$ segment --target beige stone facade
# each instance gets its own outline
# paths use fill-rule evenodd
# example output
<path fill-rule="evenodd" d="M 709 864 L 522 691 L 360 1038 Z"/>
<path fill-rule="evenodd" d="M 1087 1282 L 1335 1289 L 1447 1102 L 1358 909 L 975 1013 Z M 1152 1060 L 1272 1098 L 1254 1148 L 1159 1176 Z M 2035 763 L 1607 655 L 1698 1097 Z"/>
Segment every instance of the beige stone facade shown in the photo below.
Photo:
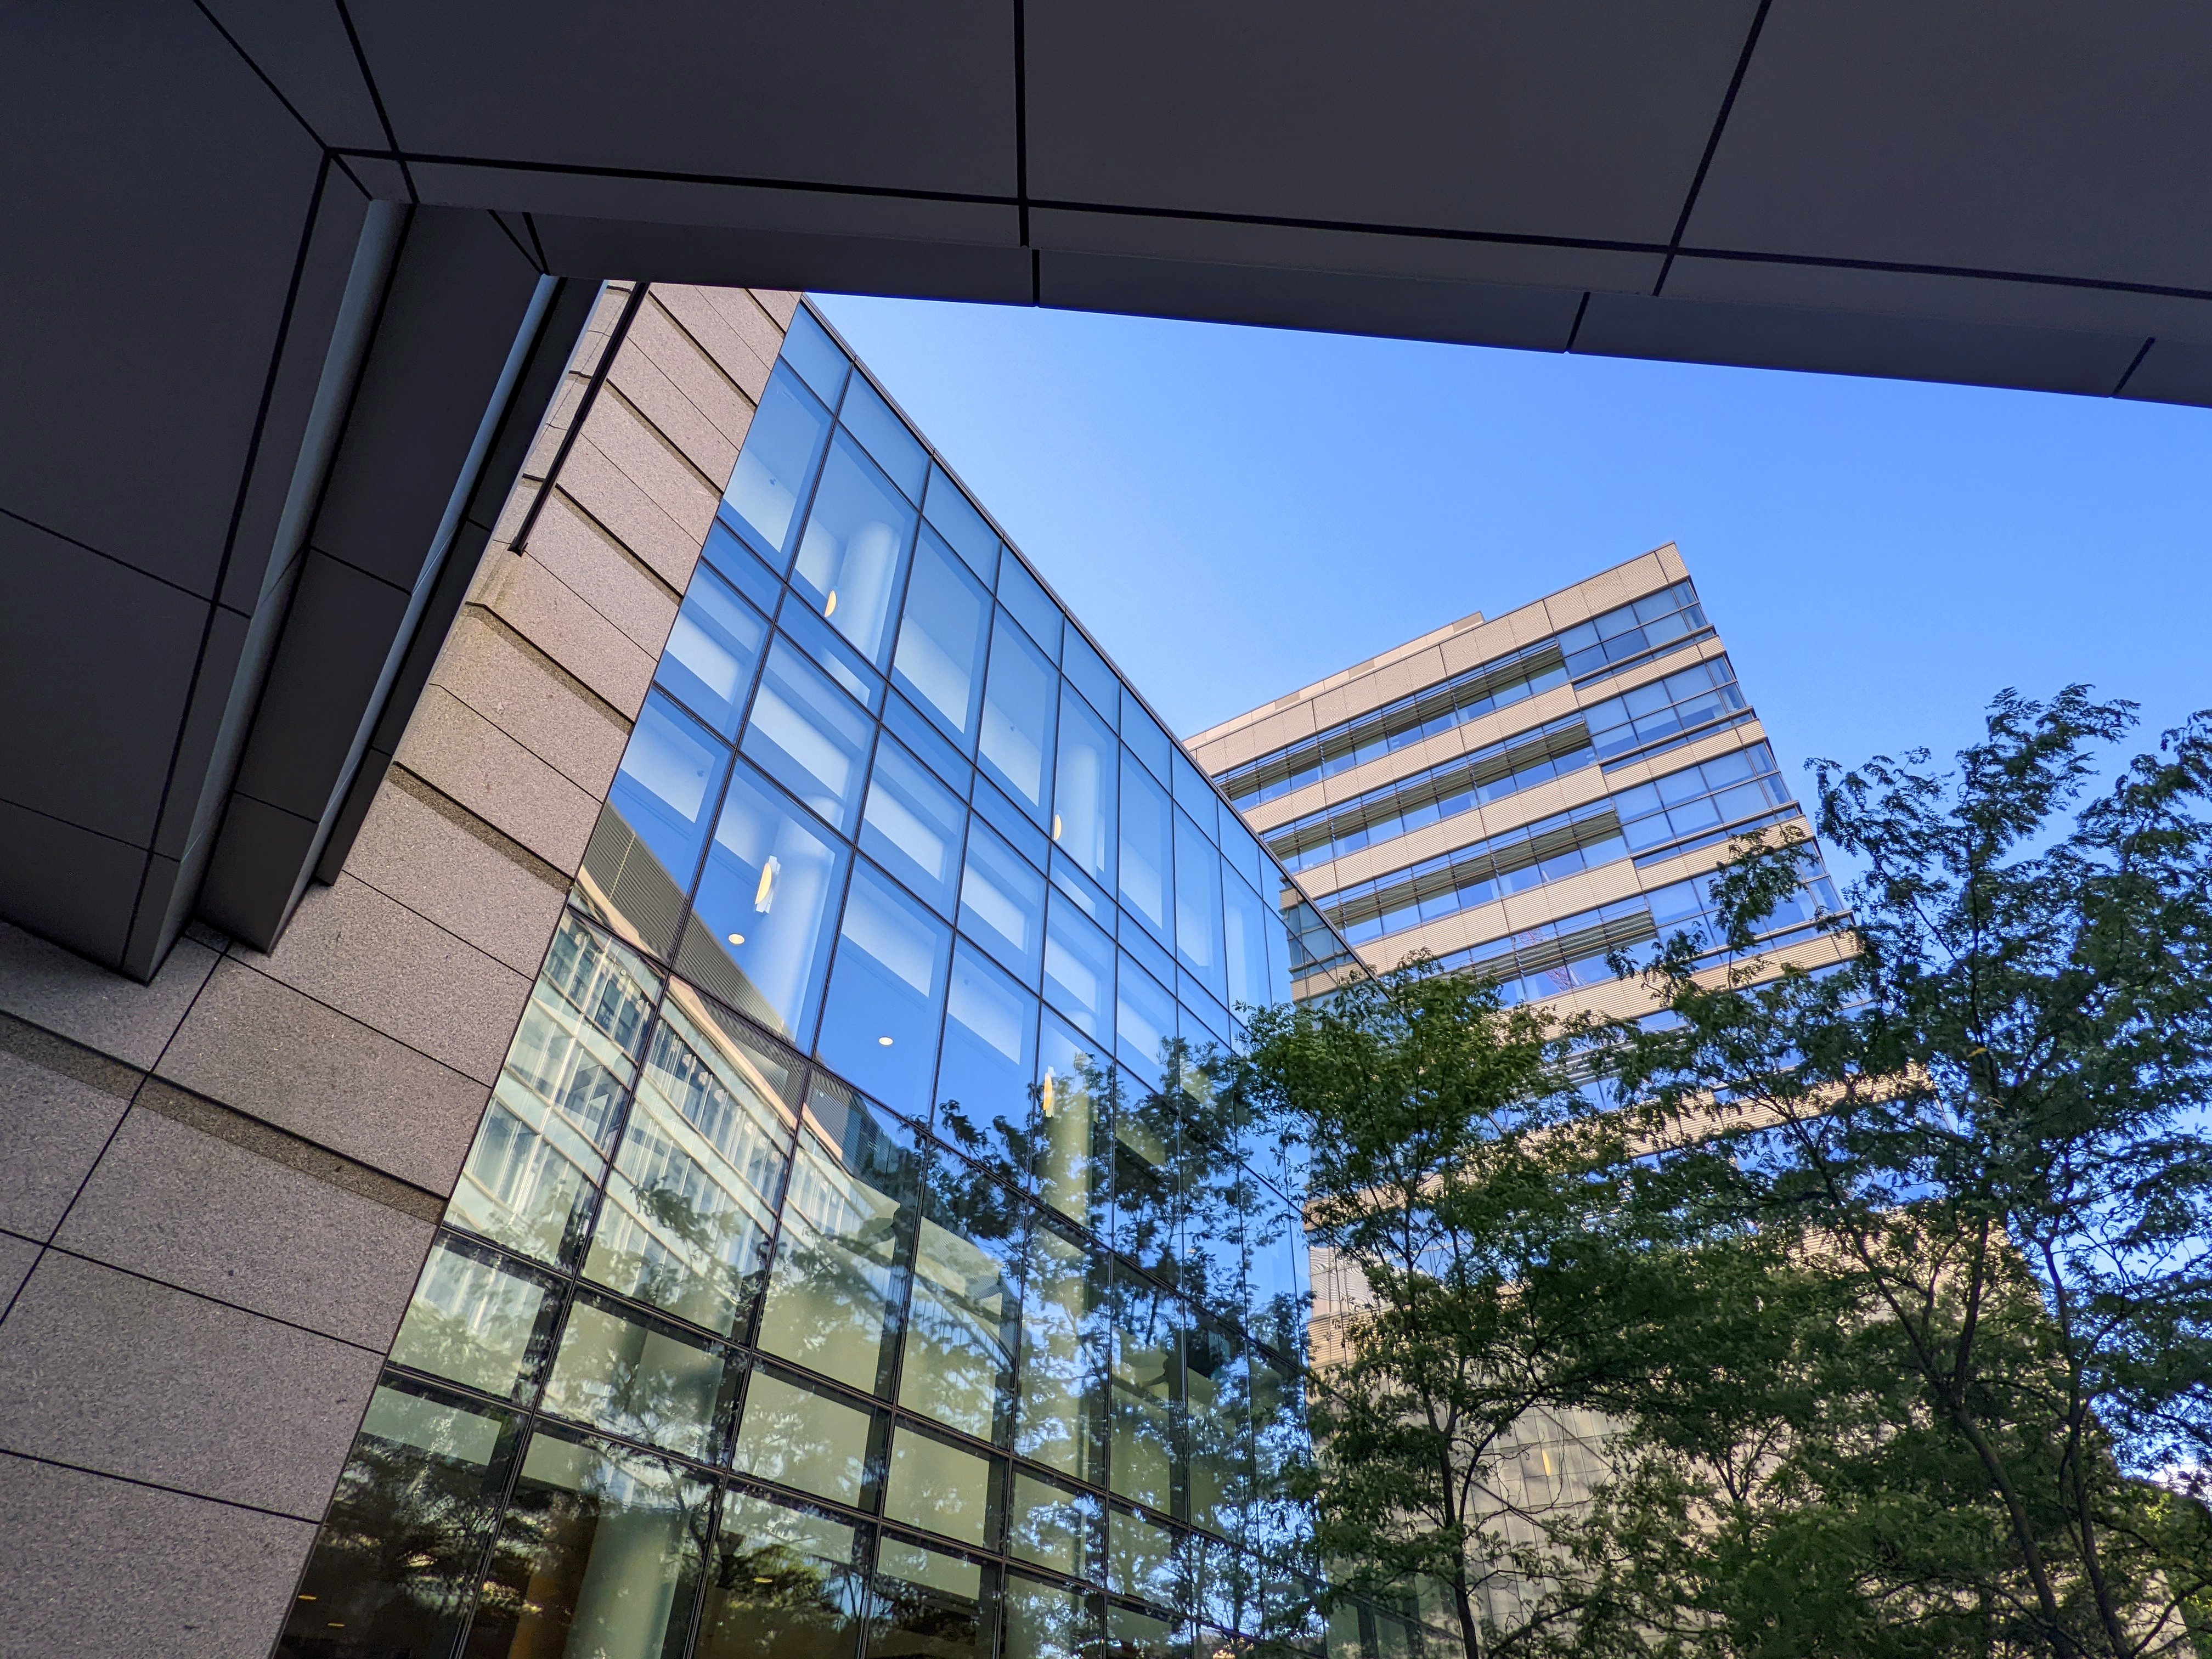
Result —
<path fill-rule="evenodd" d="M 0 1654 L 262 1655 L 277 1628 L 514 1031 L 798 297 L 793 293 L 654 287 L 641 303 L 556 478 L 546 480 L 630 295 L 614 283 L 601 299 L 374 805 L 334 884 L 311 890 L 276 950 L 264 955 L 196 927 L 143 987 L 0 924 L 0 1530 L 10 1541 L 0 1590 Z M 511 542 L 539 490 L 554 489 L 520 550 Z"/>
<path fill-rule="evenodd" d="M 1450 772 L 1459 758 L 1513 745 L 1552 726 L 1570 743 L 1583 714 L 1703 664 L 1727 674 L 1724 641 L 1704 618 L 1669 640 L 1579 672 L 1556 672 L 1530 696 L 1487 712 L 1469 712 L 1390 748 L 1258 799 L 1238 795 L 1237 775 L 1302 742 L 1348 750 L 1356 727 L 1414 699 L 1431 708 L 1451 680 L 1490 665 L 1559 663 L 1565 653 L 1544 653 L 1544 642 L 1691 580 L 1679 550 L 1670 543 L 1499 617 L 1474 614 L 1191 737 L 1192 754 L 1228 790 L 1253 828 L 1281 854 L 1298 826 L 1427 775 Z M 1307 860 L 1297 878 L 1323 914 L 1356 931 L 1358 908 L 1346 896 L 1579 808 L 1597 815 L 1620 792 L 1763 744 L 1766 732 L 1748 702 L 1740 699 L 1718 719 L 1683 729 L 1402 830 L 1376 833 L 1356 848 Z M 1368 966 L 1388 969 L 1420 951 L 1446 959 L 1609 907 L 1623 906 L 1716 867 L 1729 856 L 1729 840 L 1710 834 L 1663 836 L 1643 850 L 1486 899 L 1474 889 L 1460 890 L 1474 901 L 1354 943 Z M 1609 981 L 1554 991 L 1542 1000 L 1561 1017 L 1588 1009 L 1609 1016 L 1641 1012 L 1644 994 L 1637 985 Z M 1838 942 L 1820 937 L 1787 941 L 1778 957 L 1813 966 L 1836 958 Z M 1803 812 L 1770 805 L 1755 817 L 1771 830 L 1812 832 Z"/>

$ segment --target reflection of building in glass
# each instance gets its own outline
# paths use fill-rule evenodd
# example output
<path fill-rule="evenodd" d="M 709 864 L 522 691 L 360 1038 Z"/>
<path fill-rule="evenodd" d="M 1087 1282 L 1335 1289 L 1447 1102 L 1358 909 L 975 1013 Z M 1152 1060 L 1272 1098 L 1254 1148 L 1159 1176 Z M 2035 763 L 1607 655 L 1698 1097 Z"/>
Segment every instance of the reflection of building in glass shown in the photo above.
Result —
<path fill-rule="evenodd" d="M 1304 1238 L 1278 1150 L 1230 1121 L 1189 1054 L 1236 1039 L 1237 1006 L 1279 1001 L 1344 951 L 1196 768 L 826 330 L 802 310 L 767 386 L 493 1097 L 309 1564 L 280 1652 L 297 1656 L 737 1656 L 1190 1654 L 1268 1634 L 1317 1650 L 1324 1637 L 1298 1610 L 1305 1529 L 1273 1477 L 1299 1443 Z"/>
<path fill-rule="evenodd" d="M 1418 952 L 1497 978 L 1507 1002 L 1622 1016 L 1646 1011 L 1648 994 L 1616 976 L 1606 957 L 1686 930 L 1718 951 L 1709 900 L 1711 874 L 1741 834 L 1790 825 L 1811 834 L 1676 550 L 1670 544 L 1492 621 L 1474 615 L 1196 736 L 1191 750 L 1364 962 L 1386 969 Z M 1535 1543 L 1543 1519 L 1575 1510 L 1604 1473 L 1605 1422 L 1589 1413 L 1529 1413 L 1480 1498 L 1486 1527 L 1511 1545 Z M 1311 1252 L 1310 1361 L 1319 1373 L 1341 1355 L 1367 1289 L 1351 1265 L 1320 1249 Z M 1839 902 L 1824 873 L 1772 916 L 1758 957 L 1818 968 L 1843 948 L 1815 920 Z M 1504 1625 L 1516 1618 L 1516 1585 L 1503 1574 L 1486 1577 L 1483 1611 Z"/>

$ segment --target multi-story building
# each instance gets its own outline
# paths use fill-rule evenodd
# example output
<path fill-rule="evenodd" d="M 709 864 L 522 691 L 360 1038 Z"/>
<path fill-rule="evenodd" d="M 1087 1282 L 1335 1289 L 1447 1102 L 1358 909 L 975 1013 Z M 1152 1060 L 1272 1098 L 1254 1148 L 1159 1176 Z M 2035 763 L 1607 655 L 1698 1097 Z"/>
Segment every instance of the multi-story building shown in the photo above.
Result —
<path fill-rule="evenodd" d="M 1711 942 L 1710 878 L 1736 838 L 1755 830 L 1811 831 L 1674 545 L 1668 544 L 1492 621 L 1476 613 L 1195 736 L 1191 751 L 1368 966 L 1386 969 L 1418 953 L 1498 979 L 1507 1003 L 1538 1002 L 1562 1018 L 1587 1009 L 1612 1018 L 1648 1012 L 1649 992 L 1615 974 L 1607 957 L 1686 930 Z M 1606 1424 L 1589 1413 L 1533 1412 L 1518 1422 L 1480 1501 L 1486 1525 L 1512 1545 L 1534 1543 L 1544 1520 L 1577 1507 L 1605 1471 Z M 1847 947 L 1817 919 L 1839 907 L 1831 878 L 1817 872 L 1771 917 L 1756 959 L 1819 968 Z M 1319 1370 L 1366 1292 L 1350 1265 L 1318 1249 L 1312 1253 L 1314 1346 Z M 1486 1614 L 1510 1626 L 1522 1588 L 1510 1572 L 1485 1576 L 1479 1596 Z"/>
<path fill-rule="evenodd" d="M 1554 1012 L 1638 1013 L 1639 987 L 1613 974 L 1607 954 L 1709 922 L 1709 877 L 1736 837 L 1758 828 L 1810 830 L 1676 549 L 1670 544 L 1492 620 L 1476 613 L 1193 737 L 1190 749 L 1316 905 L 1370 966 L 1390 967 L 1417 952 L 1497 977 L 1509 1002 L 1542 1000 Z M 1761 957 L 1818 966 L 1842 948 L 1814 920 L 1838 903 L 1826 876 L 1816 874 L 1761 939 Z"/>
<path fill-rule="evenodd" d="M 1320 1644 L 1299 1605 L 1303 1528 L 1270 1478 L 1297 1443 L 1304 1259 L 1291 1171 L 1215 1104 L 1191 1055 L 1237 1040 L 1238 1006 L 1279 1002 L 1311 965 L 1285 916 L 1301 908 L 1281 869 L 876 384 L 802 307 L 764 388 L 514 1036 L 297 1589 L 279 1651 L 302 1659 L 396 1655 L 927 1655 L 1040 1659 L 1097 1649 L 1184 1656 L 1263 1633 Z"/>

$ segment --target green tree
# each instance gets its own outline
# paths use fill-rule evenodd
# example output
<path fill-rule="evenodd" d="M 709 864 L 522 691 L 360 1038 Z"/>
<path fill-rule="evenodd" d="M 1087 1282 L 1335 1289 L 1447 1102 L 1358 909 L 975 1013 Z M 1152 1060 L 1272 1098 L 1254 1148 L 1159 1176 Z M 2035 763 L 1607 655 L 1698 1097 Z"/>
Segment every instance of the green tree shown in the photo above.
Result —
<path fill-rule="evenodd" d="M 1865 870 L 1850 890 L 1853 957 L 1822 972 L 1782 971 L 1756 960 L 1762 927 L 1812 858 L 1806 844 L 1761 840 L 1714 882 L 1717 933 L 1668 940 L 1647 974 L 1665 1015 L 1582 1032 L 1646 1153 L 1631 1182 L 1639 1266 L 1680 1291 L 1674 1319 L 1634 1326 L 1644 1378 L 1625 1408 L 1617 1473 L 1581 1534 L 1582 1559 L 1632 1612 L 1634 1645 L 1686 1654 L 2031 1653 L 2123 1659 L 2205 1644 L 2212 1612 L 2212 718 L 2199 716 L 2095 787 L 2099 756 L 2132 726 L 2132 708 L 2071 687 L 2045 704 L 2005 692 L 1990 707 L 1985 736 L 1938 771 L 1923 750 L 1847 771 L 1820 763 L 1820 833 Z"/>
<path fill-rule="evenodd" d="M 1612 1312 L 1586 1285 L 1591 1218 L 1607 1212 L 1607 1172 L 1619 1163 L 1608 1124 L 1577 1121 L 1577 1101 L 1556 1073 L 1545 1024 L 1528 1010 L 1501 1011 L 1495 987 L 1414 962 L 1395 971 L 1351 982 L 1326 1001 L 1255 1014 L 1249 1053 L 1227 1065 L 1243 1107 L 1304 1144 L 1309 1166 L 1304 1223 L 1316 1277 L 1349 1284 L 1344 1305 L 1316 1308 L 1310 1416 L 1316 1455 L 1301 1474 L 1334 1606 L 1358 1596 L 1390 1607 L 1419 1598 L 1458 1628 L 1468 1658 L 1528 1650 L 1554 1640 L 1583 1614 L 1585 1601 L 1551 1534 L 1564 1510 L 1528 1502 L 1512 1473 L 1516 1428 L 1548 1408 L 1573 1409 L 1597 1391 L 1586 1362 L 1614 1352 L 1583 1327 L 1592 1309 Z"/>

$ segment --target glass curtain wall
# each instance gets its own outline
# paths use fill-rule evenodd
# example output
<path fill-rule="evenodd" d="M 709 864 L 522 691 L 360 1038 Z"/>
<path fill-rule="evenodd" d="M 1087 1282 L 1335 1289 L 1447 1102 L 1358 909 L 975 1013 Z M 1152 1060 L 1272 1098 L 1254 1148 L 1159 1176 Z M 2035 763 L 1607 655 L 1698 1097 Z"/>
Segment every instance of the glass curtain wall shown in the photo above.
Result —
<path fill-rule="evenodd" d="M 1274 1002 L 1343 946 L 831 335 L 802 309 L 763 397 L 472 1150 L 322 1528 L 277 1651 L 297 1659 L 1046 1659 L 1219 1652 L 1261 1639 L 1321 1652 L 1328 1635 L 1299 1610 L 1308 1528 L 1277 1477 L 1303 1441 L 1304 1261 L 1293 1170 L 1231 1119 L 1195 1056 L 1239 1038 L 1238 1009 Z"/>

